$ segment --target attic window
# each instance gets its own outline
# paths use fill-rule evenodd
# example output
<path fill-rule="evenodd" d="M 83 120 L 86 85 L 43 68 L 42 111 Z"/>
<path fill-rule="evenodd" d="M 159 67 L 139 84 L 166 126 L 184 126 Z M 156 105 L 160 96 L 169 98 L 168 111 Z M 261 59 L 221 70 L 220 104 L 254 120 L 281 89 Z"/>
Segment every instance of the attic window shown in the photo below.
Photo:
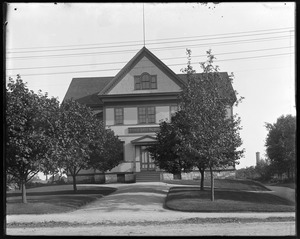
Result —
<path fill-rule="evenodd" d="M 145 72 L 139 76 L 134 76 L 134 89 L 137 90 L 155 89 L 157 89 L 157 76 L 155 75 L 151 75 Z"/>

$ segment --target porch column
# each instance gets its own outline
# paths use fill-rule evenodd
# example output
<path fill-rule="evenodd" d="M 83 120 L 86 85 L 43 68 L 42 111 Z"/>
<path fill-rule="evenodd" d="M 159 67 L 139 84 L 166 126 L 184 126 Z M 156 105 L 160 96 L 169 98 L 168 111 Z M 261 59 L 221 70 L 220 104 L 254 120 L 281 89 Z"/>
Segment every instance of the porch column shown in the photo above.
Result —
<path fill-rule="evenodd" d="M 140 147 L 139 145 L 135 145 L 135 152 L 134 167 L 134 172 L 140 172 Z"/>

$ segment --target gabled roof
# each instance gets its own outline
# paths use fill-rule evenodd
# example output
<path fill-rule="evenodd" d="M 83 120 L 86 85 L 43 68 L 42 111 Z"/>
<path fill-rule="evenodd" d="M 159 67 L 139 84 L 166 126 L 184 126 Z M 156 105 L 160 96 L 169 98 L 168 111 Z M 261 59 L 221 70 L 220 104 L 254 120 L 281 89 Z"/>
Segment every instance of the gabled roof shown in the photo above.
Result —
<path fill-rule="evenodd" d="M 102 105 L 103 103 L 101 99 L 108 92 L 121 80 L 123 76 L 129 72 L 139 61 L 141 59 L 145 56 L 150 60 L 161 70 L 178 84 L 181 88 L 187 84 L 187 74 L 176 74 L 168 67 L 147 49 L 148 48 L 143 47 L 119 72 L 114 78 L 113 76 L 107 77 L 95 77 L 73 78 L 68 89 L 63 101 L 67 100 L 72 98 L 80 103 L 88 105 Z M 220 72 L 221 78 L 220 82 L 216 82 L 221 86 L 222 85 L 226 87 L 219 87 L 222 91 L 223 98 L 229 99 L 234 103 L 236 100 L 235 92 L 233 88 L 227 72 Z M 200 78 L 205 74 L 201 73 L 196 73 L 193 75 Z"/>
<path fill-rule="evenodd" d="M 145 47 L 143 47 L 128 63 L 124 66 L 114 78 L 114 79 L 107 84 L 99 94 L 100 95 L 107 94 L 131 69 L 144 57 L 146 57 L 154 64 L 163 72 L 182 88 L 184 84 L 180 78 L 178 78 L 176 74 L 159 59 Z"/>
<path fill-rule="evenodd" d="M 237 100 L 236 95 L 234 90 L 230 79 L 227 72 L 219 72 L 220 76 L 220 79 L 217 81 L 218 78 L 213 78 L 216 79 L 216 83 L 219 87 L 219 88 L 222 98 L 227 99 L 228 99 L 233 103 Z M 187 84 L 187 75 L 185 74 L 177 74 L 178 77 Z M 193 75 L 196 80 L 201 78 L 204 77 L 205 73 L 195 73 Z"/>
<path fill-rule="evenodd" d="M 76 100 L 81 103 L 86 104 L 93 104 L 102 103 L 97 95 L 114 77 L 86 77 L 84 78 L 73 78 L 70 84 L 66 94 L 63 101 L 67 100 L 72 98 L 72 99 Z"/>

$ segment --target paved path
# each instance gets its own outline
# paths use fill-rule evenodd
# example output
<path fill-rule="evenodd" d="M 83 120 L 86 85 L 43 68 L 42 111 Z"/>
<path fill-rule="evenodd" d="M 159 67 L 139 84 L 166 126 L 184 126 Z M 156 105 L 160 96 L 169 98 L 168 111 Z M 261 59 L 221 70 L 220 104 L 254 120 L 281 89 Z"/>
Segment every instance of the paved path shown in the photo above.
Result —
<path fill-rule="evenodd" d="M 280 217 L 296 217 L 294 212 L 269 213 L 196 213 L 172 211 L 164 208 L 163 205 L 166 195 L 170 187 L 177 186 L 158 182 L 156 183 L 117 184 L 110 184 L 106 186 L 119 188 L 116 192 L 95 201 L 78 210 L 71 212 L 59 214 L 29 215 L 11 215 L 7 216 L 7 223 L 17 222 L 22 223 L 58 222 L 79 223 L 83 226 L 94 223 L 103 223 L 103 225 L 111 223 L 123 223 L 134 222 L 145 223 L 175 221 L 192 218 L 257 218 Z M 52 229 L 34 228 L 9 228 L 8 233 L 24 234 L 25 233 L 41 235 L 51 235 L 51 230 Z M 63 235 L 72 229 L 73 235 L 78 235 L 88 229 L 85 227 L 78 227 L 71 229 L 68 226 L 68 230 L 61 230 L 59 235 Z M 111 235 L 119 235 L 127 232 L 131 235 L 129 230 L 130 226 L 123 227 L 121 231 L 115 225 L 114 229 L 110 228 Z M 288 229 L 290 233 L 283 235 L 292 235 L 295 231 L 295 222 L 287 222 L 289 225 Z M 216 228 L 216 224 L 212 224 L 210 229 L 206 229 L 212 233 L 214 228 Z M 143 235 L 148 235 L 145 227 L 141 227 L 144 231 Z M 278 223 L 274 223 L 274 233 Z M 54 226 L 52 232 L 58 233 Z M 165 234 L 160 235 L 167 235 L 168 230 L 165 228 Z M 175 229 L 180 225 L 172 225 Z M 106 225 L 104 231 L 109 232 Z M 160 226 L 163 232 L 165 227 Z M 137 225 L 132 228 L 137 230 Z M 284 224 L 279 223 L 279 227 Z M 262 225 L 259 222 L 257 226 Z M 249 225 L 252 228 L 254 224 Z M 106 185 L 98 185 L 102 187 Z M 46 234 L 48 230 L 50 234 Z M 226 227 L 225 224 L 221 227 Z M 155 231 L 151 231 L 155 234 Z"/>
<path fill-rule="evenodd" d="M 265 186 L 268 188 L 273 191 L 270 193 L 274 193 L 272 194 L 282 197 L 291 201 L 294 202 L 296 201 L 295 189 L 287 188 L 289 187 L 272 186 Z"/>

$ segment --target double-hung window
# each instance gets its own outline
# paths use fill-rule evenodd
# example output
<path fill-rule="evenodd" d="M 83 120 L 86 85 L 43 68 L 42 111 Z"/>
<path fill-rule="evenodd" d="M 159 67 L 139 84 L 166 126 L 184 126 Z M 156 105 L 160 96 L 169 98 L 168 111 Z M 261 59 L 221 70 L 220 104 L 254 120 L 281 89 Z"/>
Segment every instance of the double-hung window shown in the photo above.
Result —
<path fill-rule="evenodd" d="M 134 76 L 134 89 L 137 90 L 155 89 L 157 89 L 157 76 L 155 75 L 151 75 L 145 72 L 139 76 Z"/>
<path fill-rule="evenodd" d="M 119 125 L 124 123 L 124 112 L 123 108 L 115 108 L 115 125 Z"/>
<path fill-rule="evenodd" d="M 144 124 L 155 123 L 155 107 L 153 106 L 149 106 L 145 107 L 138 107 L 138 123 L 140 124 Z"/>

